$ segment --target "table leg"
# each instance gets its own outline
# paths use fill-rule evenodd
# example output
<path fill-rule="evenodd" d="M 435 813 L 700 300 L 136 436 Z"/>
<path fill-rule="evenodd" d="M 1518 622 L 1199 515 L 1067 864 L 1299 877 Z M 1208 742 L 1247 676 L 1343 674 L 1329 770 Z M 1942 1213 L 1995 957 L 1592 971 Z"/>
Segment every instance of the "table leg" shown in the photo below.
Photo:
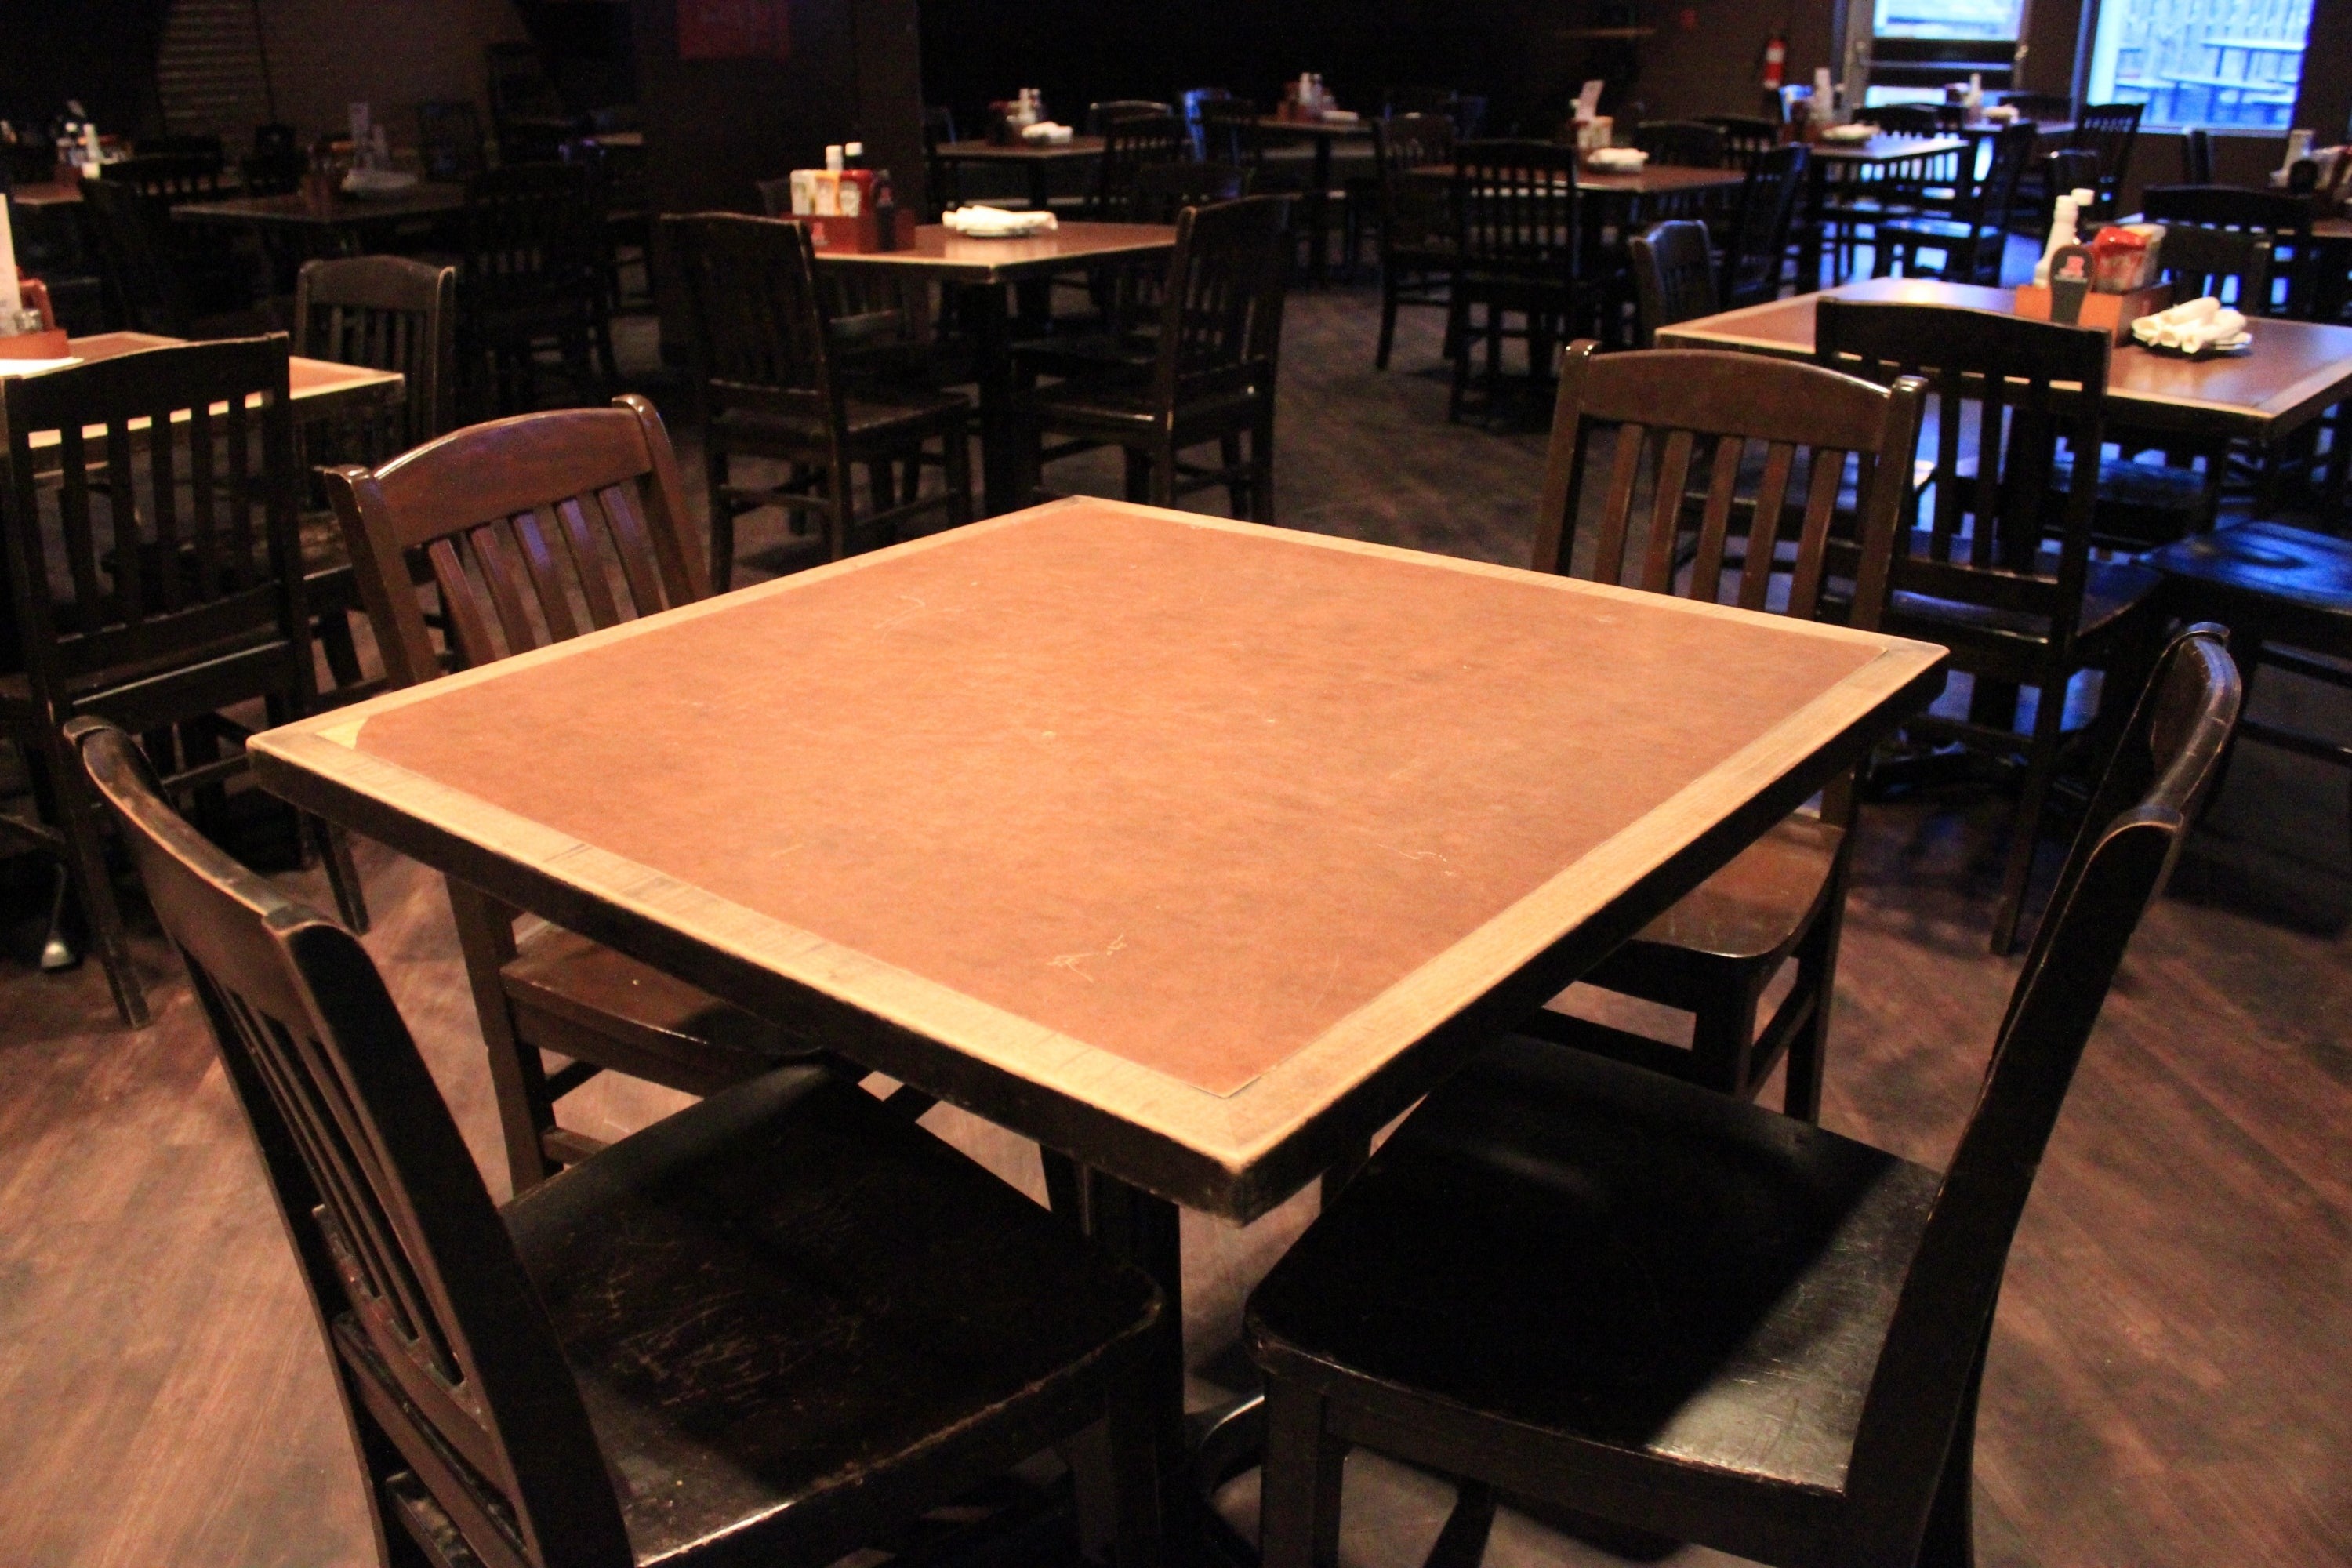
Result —
<path fill-rule="evenodd" d="M 966 288 L 961 300 L 962 321 L 973 342 L 982 450 L 982 495 L 976 499 L 975 515 L 989 516 L 1016 509 L 1021 503 L 1025 457 L 1019 449 L 1020 429 L 1010 347 L 1010 328 L 1005 290 L 1002 285 L 987 284 Z"/>
<path fill-rule="evenodd" d="M 1312 170 L 1309 220 L 1313 251 L 1310 260 L 1310 275 L 1317 287 L 1328 282 L 1328 218 L 1334 139 L 1327 134 L 1313 137 L 1314 158 Z"/>
<path fill-rule="evenodd" d="M 1822 259 L 1822 223 L 1828 172 L 1828 161 L 1817 157 L 1809 160 L 1804 216 L 1799 248 L 1799 268 L 1795 291 L 1800 294 L 1819 290 Z"/>

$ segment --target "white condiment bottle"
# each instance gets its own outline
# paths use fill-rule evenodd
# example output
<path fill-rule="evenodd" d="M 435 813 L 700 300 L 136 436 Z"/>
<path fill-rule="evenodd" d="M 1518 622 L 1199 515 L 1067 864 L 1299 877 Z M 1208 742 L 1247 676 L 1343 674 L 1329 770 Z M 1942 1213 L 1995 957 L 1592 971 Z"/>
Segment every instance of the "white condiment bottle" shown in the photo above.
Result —
<path fill-rule="evenodd" d="M 2057 196 L 2053 204 L 2053 219 L 2042 255 L 2037 262 L 2033 275 L 2033 285 L 2045 288 L 2049 285 L 2053 258 L 2058 249 L 2079 243 L 2077 229 L 2080 200 L 2085 193 L 2077 191 Z"/>

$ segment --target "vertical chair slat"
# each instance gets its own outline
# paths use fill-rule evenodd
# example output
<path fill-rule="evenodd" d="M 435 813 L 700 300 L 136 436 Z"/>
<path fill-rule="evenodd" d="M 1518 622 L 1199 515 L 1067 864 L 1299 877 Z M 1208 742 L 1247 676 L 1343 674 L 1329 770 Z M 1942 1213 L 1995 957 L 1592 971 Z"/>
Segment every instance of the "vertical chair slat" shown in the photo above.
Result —
<path fill-rule="evenodd" d="M 554 510 L 571 546 L 575 570 L 589 606 L 592 622 L 599 627 L 618 624 L 622 618 L 617 602 L 614 596 L 605 563 L 578 498 L 573 497 L 557 502 Z"/>
<path fill-rule="evenodd" d="M 499 518 L 475 527 L 468 536 L 474 548 L 476 565 L 489 594 L 509 653 L 519 652 L 539 646 L 539 637 L 525 607 L 512 548 L 506 539 L 507 521 Z"/>
<path fill-rule="evenodd" d="M 1808 620 L 1815 618 L 1828 552 L 1828 540 L 1843 477 L 1847 453 L 1833 448 L 1817 447 L 1812 453 L 1810 488 L 1795 568 L 1792 573 L 1787 614 Z M 1866 504 L 1866 492 L 1856 489 L 1857 504 Z"/>
<path fill-rule="evenodd" d="M 551 641 L 568 640 L 579 633 L 562 572 L 551 548 L 551 520 L 543 508 L 530 512 L 520 513 L 512 521 L 513 533 Z"/>
<path fill-rule="evenodd" d="M 1958 466 L 1962 423 L 1966 411 L 1960 376 L 1953 371 L 1937 372 L 1937 452 L 1935 477 L 1936 498 L 1931 546 L 1932 558 L 1938 562 L 1949 562 L 1963 508 Z"/>
<path fill-rule="evenodd" d="M 103 599 L 97 571 L 88 472 L 89 459 L 85 434 L 79 425 L 69 425 L 60 432 L 61 485 L 59 494 L 59 519 L 73 592 L 84 619 L 77 630 L 88 631 L 94 624 Z"/>
<path fill-rule="evenodd" d="M 1698 546 L 1693 567 L 1692 597 L 1711 604 L 1718 599 L 1730 515 L 1737 499 L 1738 482 L 1747 446 L 1745 437 L 1735 435 L 1718 437 L 1714 454 Z"/>
<path fill-rule="evenodd" d="M 144 564 L 129 417 L 116 417 L 107 424 L 106 466 L 114 562 L 115 613 L 125 625 L 137 626 L 147 617 Z M 171 437 L 168 425 L 159 432 L 150 431 L 167 443 Z"/>
<path fill-rule="evenodd" d="M 614 544 L 639 616 L 653 613 L 664 607 L 661 576 L 651 540 L 632 499 L 617 487 L 608 487 L 593 498 L 604 511 Z"/>
<path fill-rule="evenodd" d="M 450 639 L 462 662 L 469 666 L 484 663 L 499 657 L 457 542 L 467 535 L 461 532 L 433 541 L 426 549 L 443 613 L 448 623 Z"/>
<path fill-rule="evenodd" d="M 1594 571 L 1597 580 L 1615 584 L 1621 580 L 1633 497 L 1641 468 L 1647 431 L 1641 426 L 1627 424 L 1617 429 L 1610 475 L 1602 503 L 1601 530 Z"/>
<path fill-rule="evenodd" d="M 169 423 L 168 410 L 158 410 L 151 418 L 150 469 L 158 579 L 153 594 L 164 613 L 176 612 L 184 606 L 189 562 L 184 558 L 175 468 L 178 440 Z"/>
<path fill-rule="evenodd" d="M 1649 592 L 1667 592 L 1671 587 L 1680 519 L 1690 471 L 1695 438 L 1691 430 L 1676 429 L 1670 432 L 1664 447 L 1653 491 L 1650 528 L 1638 586 Z"/>
<path fill-rule="evenodd" d="M 215 429 L 208 405 L 191 408 L 188 430 L 189 485 L 194 528 L 197 592 L 201 598 L 217 595 L 228 571 L 223 554 L 218 516 L 218 498 L 215 486 Z"/>

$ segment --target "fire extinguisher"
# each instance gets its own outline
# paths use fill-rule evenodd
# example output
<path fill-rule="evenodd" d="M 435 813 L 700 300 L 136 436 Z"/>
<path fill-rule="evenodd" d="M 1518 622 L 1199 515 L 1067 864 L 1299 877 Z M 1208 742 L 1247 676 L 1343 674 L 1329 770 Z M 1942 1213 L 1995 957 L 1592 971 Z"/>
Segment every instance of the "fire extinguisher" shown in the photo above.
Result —
<path fill-rule="evenodd" d="M 1777 93 L 1783 82 L 1787 47 L 1784 37 L 1777 33 L 1768 39 L 1762 58 L 1761 88 L 1766 93 Z"/>

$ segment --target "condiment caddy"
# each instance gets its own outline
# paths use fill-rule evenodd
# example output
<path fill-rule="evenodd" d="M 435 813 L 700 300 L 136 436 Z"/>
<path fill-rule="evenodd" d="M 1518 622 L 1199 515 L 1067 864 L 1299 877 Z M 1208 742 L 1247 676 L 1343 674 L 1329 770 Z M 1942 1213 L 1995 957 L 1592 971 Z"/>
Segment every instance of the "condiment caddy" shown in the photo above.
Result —
<path fill-rule="evenodd" d="M 790 174 L 791 215 L 808 227 L 814 249 L 856 254 L 911 248 L 914 243 L 915 213 L 896 205 L 888 171 L 865 168 L 862 142 L 827 145 L 824 168 L 793 170 Z"/>

